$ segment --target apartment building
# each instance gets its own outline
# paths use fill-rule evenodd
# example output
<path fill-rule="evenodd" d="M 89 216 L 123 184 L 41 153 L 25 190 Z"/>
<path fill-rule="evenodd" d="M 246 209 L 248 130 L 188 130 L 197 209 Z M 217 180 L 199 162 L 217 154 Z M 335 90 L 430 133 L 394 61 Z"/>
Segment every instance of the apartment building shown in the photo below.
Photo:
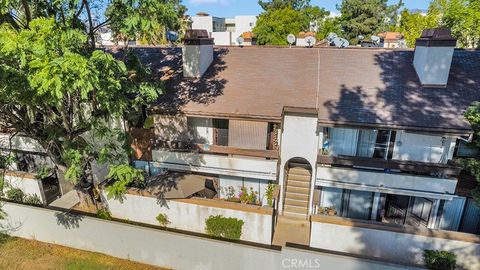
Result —
<path fill-rule="evenodd" d="M 194 29 L 206 30 L 209 34 L 214 40 L 214 44 L 217 45 L 227 46 L 230 45 L 239 45 L 237 41 L 238 37 L 242 36 L 242 34 L 247 32 L 251 33 L 256 24 L 257 16 L 236 16 L 233 18 L 228 18 L 218 17 L 212 16 L 206 13 L 199 13 L 195 16 L 192 16 L 191 19 L 192 23 L 191 28 Z"/>
<path fill-rule="evenodd" d="M 147 159 L 135 161 L 139 168 L 165 169 L 212 175 L 219 180 L 220 197 L 228 196 L 223 191 L 231 187 L 237 192 L 243 187 L 255 189 L 263 199 L 268 183 L 277 183 L 281 186 L 280 215 L 304 219 L 314 214 L 330 213 L 341 217 L 480 234 L 480 210 L 474 203 L 460 176 L 461 169 L 453 162 L 457 157 L 475 155 L 469 146 L 472 130 L 462 113 L 472 102 L 480 99 L 479 51 L 454 50 L 456 42 L 450 34 L 437 30 L 418 38 L 416 50 L 305 48 L 213 48 L 213 39 L 186 40 L 184 49 L 161 49 L 163 55 L 183 55 L 183 67 L 179 60 L 172 69 L 180 71 L 167 80 L 168 92 L 147 111 L 154 119 L 153 145 Z M 163 66 L 158 53 L 141 49 L 141 54 L 155 66 Z"/>

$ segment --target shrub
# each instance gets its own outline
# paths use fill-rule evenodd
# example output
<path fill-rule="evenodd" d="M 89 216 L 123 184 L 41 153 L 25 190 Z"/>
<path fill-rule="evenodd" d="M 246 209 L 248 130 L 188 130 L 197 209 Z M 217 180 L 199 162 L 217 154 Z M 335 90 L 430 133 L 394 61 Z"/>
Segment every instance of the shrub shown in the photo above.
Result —
<path fill-rule="evenodd" d="M 253 190 L 252 186 L 251 188 L 250 186 L 250 192 L 244 187 L 242 187 L 241 191 L 239 194 L 239 198 L 242 204 L 243 203 L 252 204 L 256 204 L 258 192 Z"/>
<path fill-rule="evenodd" d="M 269 183 L 266 189 L 265 195 L 267 199 L 267 202 L 268 206 L 272 207 L 273 205 L 273 197 L 274 185 L 273 183 Z"/>
<path fill-rule="evenodd" d="M 424 262 L 427 269 L 434 270 L 451 270 L 455 268 L 456 264 L 456 256 L 454 253 L 446 251 L 434 250 L 425 250 L 423 254 L 423 255 Z"/>
<path fill-rule="evenodd" d="M 242 228 L 245 221 L 234 218 L 227 218 L 221 215 L 212 216 L 211 216 L 205 220 L 206 226 L 205 230 L 208 235 L 235 240 L 239 240 L 241 236 L 242 232 Z"/>
<path fill-rule="evenodd" d="M 38 168 L 36 174 L 36 178 L 40 180 L 44 179 L 52 175 L 53 171 L 53 169 L 46 166 L 47 165 L 42 165 L 42 166 Z"/>
<path fill-rule="evenodd" d="M 17 188 L 11 188 L 6 192 L 7 198 L 15 202 L 23 202 L 25 195 L 23 191 L 21 189 Z"/>
<path fill-rule="evenodd" d="M 170 221 L 168 220 L 168 216 L 165 214 L 160 213 L 156 218 L 160 225 L 160 226 L 165 227 L 169 224 L 170 224 Z"/>
<path fill-rule="evenodd" d="M 26 195 L 23 200 L 23 201 L 25 204 L 34 205 L 41 205 L 42 203 L 39 197 L 35 194 L 31 195 Z"/>
<path fill-rule="evenodd" d="M 145 120 L 143 126 L 144 129 L 150 129 L 154 127 L 154 120 L 152 116 L 148 116 Z"/>
<path fill-rule="evenodd" d="M 110 213 L 107 209 L 98 209 L 96 214 L 98 218 L 107 220 L 111 220 L 112 218 L 111 214 Z"/>

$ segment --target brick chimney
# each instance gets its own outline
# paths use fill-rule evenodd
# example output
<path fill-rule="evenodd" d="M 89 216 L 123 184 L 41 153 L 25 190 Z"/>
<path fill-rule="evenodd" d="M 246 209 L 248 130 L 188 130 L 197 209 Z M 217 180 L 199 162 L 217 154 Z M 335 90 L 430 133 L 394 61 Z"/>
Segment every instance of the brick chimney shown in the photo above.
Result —
<path fill-rule="evenodd" d="M 436 29 L 426 29 L 422 31 L 421 37 L 416 40 L 414 58 L 413 64 L 421 84 L 425 87 L 446 87 L 447 85 L 454 49 L 456 45 L 456 39 L 452 37 L 450 29 L 434 28 Z"/>
<path fill-rule="evenodd" d="M 184 42 L 184 46 L 182 50 L 183 68 L 183 73 L 184 77 L 198 78 L 202 76 L 211 64 L 213 60 L 213 38 L 209 38 L 208 32 L 205 30 L 187 30 L 185 34 Z"/>

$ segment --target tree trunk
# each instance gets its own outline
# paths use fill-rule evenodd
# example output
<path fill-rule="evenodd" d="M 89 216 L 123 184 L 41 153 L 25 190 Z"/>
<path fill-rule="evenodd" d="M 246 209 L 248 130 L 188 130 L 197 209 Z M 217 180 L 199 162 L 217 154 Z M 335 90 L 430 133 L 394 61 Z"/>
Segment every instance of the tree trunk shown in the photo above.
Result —
<path fill-rule="evenodd" d="M 94 188 L 93 183 L 79 182 L 74 188 L 77 193 L 78 197 L 79 195 L 80 205 L 81 207 L 87 209 L 92 209 L 96 210 L 97 208 L 97 204 L 94 197 L 94 191 L 93 193 Z"/>

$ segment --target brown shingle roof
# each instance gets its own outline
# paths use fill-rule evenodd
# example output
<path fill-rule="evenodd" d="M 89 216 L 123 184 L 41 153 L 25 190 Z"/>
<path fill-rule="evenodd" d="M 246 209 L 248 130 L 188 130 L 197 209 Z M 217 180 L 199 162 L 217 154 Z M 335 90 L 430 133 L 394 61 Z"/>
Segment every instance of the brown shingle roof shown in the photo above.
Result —
<path fill-rule="evenodd" d="M 320 123 L 386 127 L 461 133 L 470 132 L 470 127 L 463 117 L 464 110 L 475 100 L 480 100 L 480 51 L 455 50 L 450 76 L 447 88 L 422 88 L 412 65 L 413 57 L 413 50 L 363 49 L 305 48 L 239 47 L 215 48 L 215 60 L 205 75 L 200 79 L 187 79 L 182 77 L 181 48 L 135 48 L 142 60 L 161 76 L 167 76 L 167 91 L 153 108 L 160 111 L 181 111 L 189 114 L 222 117 L 255 118 L 276 121 L 280 120 L 283 106 L 318 108 Z"/>

